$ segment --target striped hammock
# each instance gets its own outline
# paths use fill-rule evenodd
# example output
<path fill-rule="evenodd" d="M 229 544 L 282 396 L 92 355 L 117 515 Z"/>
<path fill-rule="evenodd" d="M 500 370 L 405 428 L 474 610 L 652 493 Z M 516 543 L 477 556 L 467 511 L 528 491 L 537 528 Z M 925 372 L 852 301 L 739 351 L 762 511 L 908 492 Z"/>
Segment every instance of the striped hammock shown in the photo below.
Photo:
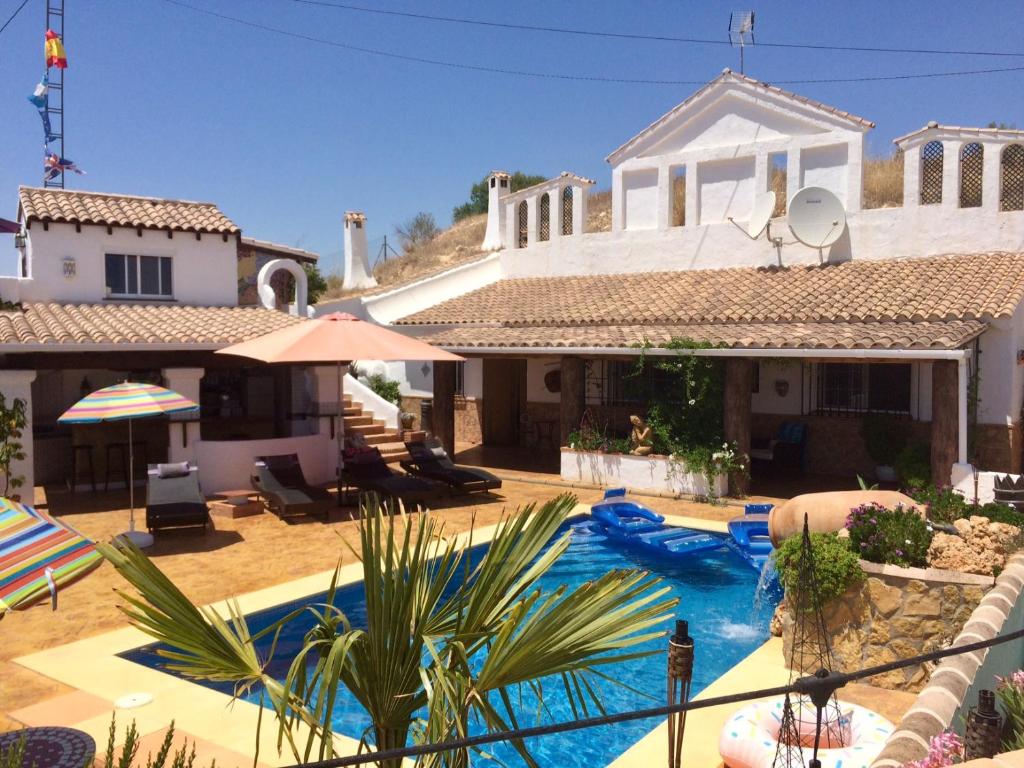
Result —
<path fill-rule="evenodd" d="M 48 595 L 56 608 L 56 587 L 74 581 L 100 564 L 102 558 L 92 542 L 44 513 L 25 505 L 0 497 L 0 617 L 7 611 L 25 607 Z"/>

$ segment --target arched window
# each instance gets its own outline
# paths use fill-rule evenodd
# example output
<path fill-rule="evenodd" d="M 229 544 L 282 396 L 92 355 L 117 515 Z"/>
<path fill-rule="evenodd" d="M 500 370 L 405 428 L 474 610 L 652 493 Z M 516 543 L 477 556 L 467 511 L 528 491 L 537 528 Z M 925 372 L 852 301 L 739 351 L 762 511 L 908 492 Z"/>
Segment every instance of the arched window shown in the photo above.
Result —
<path fill-rule="evenodd" d="M 539 214 L 538 237 L 539 241 L 548 241 L 550 238 L 550 197 L 549 193 L 544 193 L 540 199 L 538 208 Z"/>
<path fill-rule="evenodd" d="M 567 186 L 562 189 L 562 216 L 561 227 L 563 236 L 573 234 L 573 187 Z"/>
<path fill-rule="evenodd" d="M 1001 156 L 1000 211 L 1019 211 L 1024 210 L 1024 145 L 1018 144 L 1010 144 L 1003 149 Z"/>
<path fill-rule="evenodd" d="M 523 200 L 518 207 L 518 236 L 517 247 L 522 248 L 526 247 L 528 242 L 528 206 L 527 201 Z"/>
<path fill-rule="evenodd" d="M 924 145 L 921 151 L 920 178 L 920 205 L 940 204 L 942 200 L 943 164 L 943 144 L 939 141 L 931 141 Z"/>
<path fill-rule="evenodd" d="M 980 143 L 973 142 L 963 146 L 960 151 L 960 183 L 959 206 L 962 208 L 981 207 L 982 203 L 982 186 L 984 149 Z"/>

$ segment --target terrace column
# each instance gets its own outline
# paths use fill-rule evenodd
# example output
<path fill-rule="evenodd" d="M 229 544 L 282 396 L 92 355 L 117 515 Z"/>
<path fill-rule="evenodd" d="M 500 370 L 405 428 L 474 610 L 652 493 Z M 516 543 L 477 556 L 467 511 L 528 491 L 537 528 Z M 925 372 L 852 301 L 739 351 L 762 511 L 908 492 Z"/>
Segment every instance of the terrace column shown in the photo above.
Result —
<path fill-rule="evenodd" d="M 739 453 L 747 458 L 748 467 L 751 442 L 751 401 L 753 385 L 753 362 L 748 358 L 727 358 L 725 372 L 724 409 L 724 431 L 726 440 L 735 443 Z M 749 484 L 746 476 L 730 477 L 730 490 L 733 494 L 742 496 L 747 494 Z"/>
<path fill-rule="evenodd" d="M 563 196 L 563 187 L 559 187 L 554 190 L 549 192 L 549 239 L 555 239 L 562 236 L 563 206 L 564 201 Z"/>
<path fill-rule="evenodd" d="M 454 403 L 456 379 L 456 361 L 435 361 L 433 365 L 433 393 L 432 416 L 432 431 L 435 438 L 439 440 L 448 455 L 454 457 L 455 453 L 455 418 Z"/>
<path fill-rule="evenodd" d="M 951 472 L 953 463 L 957 461 L 959 444 L 958 425 L 959 420 L 958 363 L 952 360 L 937 360 L 932 365 L 931 463 L 932 479 L 936 487 L 942 487 L 951 483 Z M 964 410 L 966 410 L 966 397 L 964 397 Z M 963 452 L 966 454 L 966 443 Z M 967 460 L 965 455 L 961 461 Z"/>
<path fill-rule="evenodd" d="M 585 234 L 588 215 L 588 193 L 589 187 L 580 185 L 573 187 L 572 203 L 573 207 L 572 219 L 573 223 L 573 235 L 580 235 Z"/>
<path fill-rule="evenodd" d="M 192 421 L 176 422 L 172 421 L 169 425 L 168 436 L 169 442 L 167 454 L 169 462 L 189 461 L 192 465 L 196 465 L 196 445 L 200 438 L 200 422 L 196 420 Z M 166 387 L 198 404 L 200 400 L 200 383 L 205 371 L 201 368 L 164 368 L 162 372 Z"/>
<path fill-rule="evenodd" d="M 16 477 L 21 476 L 25 482 L 17 489 L 10 489 L 9 494 L 20 494 L 22 501 L 30 505 L 34 504 L 34 456 L 31 383 L 36 377 L 36 370 L 0 370 L 0 394 L 4 395 L 6 407 L 11 408 L 16 398 L 25 402 L 25 414 L 26 424 L 22 433 L 21 443 L 25 457 L 23 460 L 13 460 L 11 464 L 11 474 Z"/>
<path fill-rule="evenodd" d="M 560 445 L 567 445 L 569 433 L 579 429 L 585 408 L 585 367 L 583 358 L 563 356 L 561 360 L 560 417 Z"/>

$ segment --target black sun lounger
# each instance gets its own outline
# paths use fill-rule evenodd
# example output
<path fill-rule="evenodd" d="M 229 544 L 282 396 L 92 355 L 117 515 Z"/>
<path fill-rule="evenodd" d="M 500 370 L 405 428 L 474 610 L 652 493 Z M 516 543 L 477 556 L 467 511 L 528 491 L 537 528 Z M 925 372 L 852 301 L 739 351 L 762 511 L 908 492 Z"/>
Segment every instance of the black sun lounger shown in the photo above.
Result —
<path fill-rule="evenodd" d="M 430 446 L 422 441 L 405 443 L 411 459 L 402 461 L 401 466 L 410 474 L 444 483 L 463 493 L 486 492 L 502 487 L 502 480 L 486 470 L 454 464 L 441 446 Z"/>
<path fill-rule="evenodd" d="M 200 526 L 205 529 L 210 520 L 209 509 L 199 486 L 197 468 L 189 466 L 188 461 L 179 463 L 148 465 L 147 476 L 146 525 L 150 532 L 163 528 L 191 526 Z"/>
<path fill-rule="evenodd" d="M 374 492 L 383 497 L 397 498 L 407 504 L 414 504 L 438 497 L 443 487 L 429 480 L 394 472 L 384 460 L 377 448 L 361 451 L 346 459 L 343 471 L 343 480 L 363 492 Z"/>
<path fill-rule="evenodd" d="M 267 508 L 282 518 L 302 514 L 326 516 L 330 508 L 335 505 L 335 500 L 328 491 L 311 485 L 306 481 L 297 454 L 288 454 L 257 457 L 251 482 L 254 488 L 262 498 Z"/>

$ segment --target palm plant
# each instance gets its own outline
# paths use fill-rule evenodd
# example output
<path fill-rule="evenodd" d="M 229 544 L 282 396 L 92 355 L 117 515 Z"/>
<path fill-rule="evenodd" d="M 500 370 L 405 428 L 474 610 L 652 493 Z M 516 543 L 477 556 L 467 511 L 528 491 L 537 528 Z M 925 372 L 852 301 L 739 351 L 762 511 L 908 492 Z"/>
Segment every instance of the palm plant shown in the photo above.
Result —
<path fill-rule="evenodd" d="M 573 589 L 563 586 L 545 594 L 537 585 L 570 545 L 568 531 L 546 548 L 577 502 L 565 494 L 538 508 L 532 504 L 502 519 L 484 556 L 476 562 L 470 558 L 473 534 L 446 538 L 441 521 L 430 514 L 389 516 L 376 500 L 364 507 L 357 556 L 361 559 L 367 618 L 365 628 L 353 628 L 335 601 L 337 571 L 325 603 L 298 609 L 258 634 L 252 635 L 237 605 L 231 602 L 226 620 L 211 608 L 196 608 L 139 549 L 122 539 L 100 549 L 142 596 L 121 593 L 127 605 L 122 607 L 133 623 L 166 645 L 168 667 L 191 678 L 233 682 L 238 696 L 259 685 L 277 715 L 279 750 L 287 743 L 297 760 L 326 759 L 335 755 L 330 725 L 341 685 L 367 710 L 371 724 L 360 746 L 382 750 L 405 746 L 411 737 L 419 742 L 436 743 L 467 735 L 471 721 L 495 731 L 519 725 L 513 706 L 521 685 L 531 689 L 543 708 L 542 678 L 557 676 L 574 713 L 604 712 L 595 679 L 612 679 L 602 671 L 606 665 L 650 654 L 635 647 L 665 632 L 659 628 L 676 602 L 654 576 L 635 570 L 615 570 Z M 316 620 L 283 681 L 266 673 L 281 631 L 305 611 Z M 419 758 L 420 765 L 466 766 L 470 756 L 464 749 Z M 261 658 L 254 644 L 264 636 L 271 642 L 267 658 Z M 514 746 L 530 766 L 536 765 L 524 744 Z M 398 767 L 400 760 L 380 762 L 387 768 Z"/>

